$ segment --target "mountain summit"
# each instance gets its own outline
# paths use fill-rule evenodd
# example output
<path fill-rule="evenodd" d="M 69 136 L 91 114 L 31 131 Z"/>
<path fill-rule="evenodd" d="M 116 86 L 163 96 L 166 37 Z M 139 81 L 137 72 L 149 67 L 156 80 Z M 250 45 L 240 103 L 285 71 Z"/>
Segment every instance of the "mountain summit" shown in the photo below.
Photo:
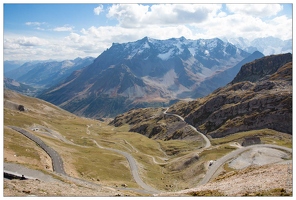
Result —
<path fill-rule="evenodd" d="M 167 105 L 172 101 L 178 99 L 194 97 L 197 92 L 196 90 L 200 84 L 208 78 L 226 70 L 231 68 L 250 55 L 250 54 L 227 42 L 224 42 L 218 38 L 210 39 L 189 40 L 183 37 L 179 38 L 173 38 L 166 40 L 158 40 L 146 37 L 138 41 L 120 44 L 114 42 L 111 47 L 98 56 L 92 64 L 79 71 L 75 72 L 63 82 L 55 87 L 48 90 L 39 97 L 43 99 L 60 106 L 69 111 L 83 116 L 92 117 L 114 116 L 132 108 L 152 106 L 160 106 Z"/>

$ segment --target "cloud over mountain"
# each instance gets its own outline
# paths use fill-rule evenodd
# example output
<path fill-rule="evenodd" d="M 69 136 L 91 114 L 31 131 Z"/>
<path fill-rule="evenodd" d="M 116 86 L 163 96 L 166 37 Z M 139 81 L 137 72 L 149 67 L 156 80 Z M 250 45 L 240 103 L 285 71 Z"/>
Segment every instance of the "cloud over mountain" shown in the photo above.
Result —
<path fill-rule="evenodd" d="M 97 56 L 114 43 L 121 43 L 138 40 L 146 36 L 162 40 L 172 38 L 178 38 L 183 36 L 190 39 L 228 38 L 241 37 L 245 38 L 251 41 L 257 38 L 270 37 L 274 37 L 284 40 L 292 39 L 292 4 L 99 4 L 69 4 L 57 4 L 43 5 L 36 6 L 26 5 L 15 7 L 15 5 L 7 5 L 4 7 L 5 11 L 4 36 L 4 54 L 5 60 L 9 60 L 13 59 L 24 60 L 28 58 L 40 60 L 40 58 L 46 60 L 49 56 L 53 59 L 72 59 L 75 57 Z M 22 37 L 36 37 L 47 42 L 42 45 L 31 45 L 36 43 L 30 43 L 32 48 L 19 48 L 17 38 Z M 34 17 L 34 21 L 27 13 L 33 13 Z M 20 18 L 24 18 L 21 23 L 16 22 Z M 64 12 L 57 12 L 62 9 Z"/>

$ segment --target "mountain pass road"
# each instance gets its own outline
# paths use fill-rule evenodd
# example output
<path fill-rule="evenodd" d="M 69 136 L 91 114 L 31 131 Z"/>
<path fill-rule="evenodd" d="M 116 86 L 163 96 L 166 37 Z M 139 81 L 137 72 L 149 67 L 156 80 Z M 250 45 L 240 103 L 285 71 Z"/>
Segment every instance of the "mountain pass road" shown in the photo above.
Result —
<path fill-rule="evenodd" d="M 134 178 L 138 185 L 142 187 L 144 189 L 148 191 L 150 191 L 154 193 L 157 193 L 160 192 L 150 186 L 144 183 L 140 177 L 138 173 L 138 171 L 135 159 L 128 153 L 115 149 L 104 147 L 100 145 L 94 140 L 93 140 L 96 145 L 100 148 L 115 152 L 122 155 L 128 160 L 132 174 Z"/>
<path fill-rule="evenodd" d="M 201 135 L 205 142 L 205 146 L 203 147 L 204 149 L 210 147 L 211 145 L 210 141 L 205 135 L 200 132 L 194 127 L 186 122 L 183 117 L 180 116 L 176 114 L 171 113 L 167 113 L 167 110 L 170 108 L 168 108 L 163 112 L 165 115 L 169 115 L 177 117 L 181 120 L 189 125 L 189 127 L 190 127 L 196 132 Z"/>
<path fill-rule="evenodd" d="M 206 184 L 214 175 L 217 170 L 224 164 L 231 159 L 232 159 L 236 157 L 243 152 L 247 151 L 253 148 L 260 147 L 274 148 L 277 149 L 287 151 L 291 153 L 292 153 L 292 149 L 276 145 L 266 144 L 256 144 L 258 145 L 253 145 L 237 149 L 233 151 L 222 157 L 216 161 L 212 164 L 201 182 L 199 182 L 198 186 L 201 185 Z"/>
<path fill-rule="evenodd" d="M 37 144 L 50 156 L 52 160 L 53 170 L 58 173 L 60 174 L 67 175 L 65 171 L 64 172 L 63 162 L 59 154 L 53 149 L 45 144 L 41 139 L 25 130 L 21 128 L 14 126 L 9 126 L 9 127 L 18 132 L 22 134 L 33 141 Z"/>

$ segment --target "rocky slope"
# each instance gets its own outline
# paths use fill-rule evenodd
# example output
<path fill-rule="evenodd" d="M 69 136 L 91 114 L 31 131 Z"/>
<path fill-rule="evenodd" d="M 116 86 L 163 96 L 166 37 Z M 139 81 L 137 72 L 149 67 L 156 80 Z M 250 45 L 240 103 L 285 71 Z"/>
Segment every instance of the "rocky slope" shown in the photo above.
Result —
<path fill-rule="evenodd" d="M 207 196 L 292 196 L 293 189 L 292 184 L 292 163 L 286 164 L 275 164 L 257 167 L 253 167 L 241 170 L 237 172 L 229 172 L 219 176 L 213 181 L 205 185 L 194 188 L 183 190 L 177 192 L 163 193 L 154 196 L 162 197 Z M 4 197 L 28 196 L 61 197 L 72 197 L 76 196 L 78 197 L 87 196 L 91 197 L 104 196 L 108 197 L 115 196 L 133 196 L 138 197 L 141 195 L 125 191 L 118 191 L 112 188 L 104 187 L 101 186 L 96 188 L 90 187 L 87 185 L 81 184 L 79 185 L 72 182 L 63 182 L 58 180 L 52 181 L 28 180 L 25 181 L 21 180 L 4 180 L 3 183 L 4 188 L 3 193 Z"/>
<path fill-rule="evenodd" d="M 166 106 L 176 99 L 192 97 L 196 95 L 196 91 L 200 83 L 218 73 L 231 68 L 250 55 L 250 54 L 236 47 L 217 38 L 211 39 L 189 40 L 183 37 L 164 40 L 158 40 L 146 37 L 138 41 L 121 44 L 114 43 L 112 46 L 95 59 L 94 63 L 82 70 L 74 73 L 59 85 L 47 91 L 39 97 L 76 114 L 91 117 L 114 116 L 127 111 L 132 108 L 137 108 L 151 106 Z"/>
<path fill-rule="evenodd" d="M 266 76 L 270 75 L 274 73 L 282 66 L 289 62 L 292 62 L 292 55 L 289 53 L 285 54 L 268 56 L 263 58 L 259 60 L 254 61 L 244 65 L 235 77 L 231 83 L 232 84 L 240 82 L 245 81 L 255 82 Z"/>
<path fill-rule="evenodd" d="M 204 185 L 186 190 L 175 192 L 168 193 L 164 193 L 157 196 L 160 196 L 203 196 L 234 196 L 238 197 L 247 196 L 292 196 L 293 191 L 292 180 L 292 163 L 284 163 L 280 164 L 274 164 L 262 166 L 255 166 L 234 172 L 232 171 L 227 173 L 225 172 L 214 180 Z"/>
<path fill-rule="evenodd" d="M 214 75 L 210 77 L 206 78 L 206 80 L 199 84 L 200 85 L 196 88 L 195 93 L 193 96 L 195 98 L 203 97 L 209 94 L 220 87 L 222 87 L 226 85 L 233 80 L 233 79 L 237 74 L 240 70 L 243 65 L 250 62 L 254 61 L 257 59 L 264 57 L 264 56 L 261 52 L 257 51 L 256 51 L 251 54 L 251 55 L 247 57 L 231 68 L 227 69 L 228 70 L 218 72 Z"/>
<path fill-rule="evenodd" d="M 175 113 L 183 117 L 186 122 L 194 126 L 201 132 L 206 134 L 210 137 L 217 138 L 226 136 L 237 132 L 268 128 L 282 132 L 292 134 L 292 69 L 291 54 L 281 54 L 279 55 L 267 56 L 244 65 L 233 82 L 224 87 L 218 89 L 208 96 L 191 101 L 181 101 L 172 105 L 167 112 Z M 130 131 L 134 131 L 153 138 L 164 139 L 184 139 L 186 135 L 184 130 L 180 130 L 177 125 L 177 118 L 167 116 L 165 117 L 162 112 L 149 109 L 139 110 L 133 110 L 118 116 L 111 122 L 112 125 L 119 126 L 126 124 L 130 124 Z M 240 76 L 245 80 L 251 80 L 254 82 L 246 81 L 238 82 Z M 170 137 L 168 135 L 171 131 L 168 130 L 175 130 Z M 162 122 L 165 122 L 165 127 Z"/>
<path fill-rule="evenodd" d="M 202 132 L 214 138 L 221 137 L 240 131 L 268 128 L 283 132 L 292 134 L 292 54 L 281 54 L 280 55 L 268 56 L 248 64 L 244 65 L 233 82 L 205 97 L 191 102 L 180 102 L 172 106 L 169 111 L 180 115 L 184 117 L 186 121 L 194 126 Z M 242 80 L 250 80 L 253 82 L 247 81 Z"/>
<path fill-rule="evenodd" d="M 143 108 L 141 109 L 134 109 L 127 112 L 123 114 L 116 116 L 115 119 L 110 122 L 110 125 L 113 125 L 117 127 L 127 124 L 129 124 L 129 131 L 139 133 L 153 139 L 169 140 L 174 139 L 195 140 L 200 137 L 189 127 L 188 127 L 186 123 L 182 121 L 177 117 L 164 115 L 163 112 L 167 109 L 161 108 Z"/>

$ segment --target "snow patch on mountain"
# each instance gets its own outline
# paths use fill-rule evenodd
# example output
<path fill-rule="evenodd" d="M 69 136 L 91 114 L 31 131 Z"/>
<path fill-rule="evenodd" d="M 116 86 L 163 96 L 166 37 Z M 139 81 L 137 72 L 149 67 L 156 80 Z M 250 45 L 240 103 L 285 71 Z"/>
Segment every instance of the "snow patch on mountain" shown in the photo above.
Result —
<path fill-rule="evenodd" d="M 189 50 L 189 51 L 192 56 L 195 56 L 195 48 L 191 47 L 187 49 Z"/>
<path fill-rule="evenodd" d="M 174 56 L 174 49 L 172 48 L 173 49 L 169 49 L 169 51 L 165 53 L 160 54 L 159 53 L 157 57 L 158 57 L 163 60 L 165 61 L 169 59 L 169 57 L 170 59 L 173 54 Z"/>
<path fill-rule="evenodd" d="M 150 46 L 146 41 L 145 44 L 144 43 L 143 48 L 149 49 L 150 47 Z"/>
<path fill-rule="evenodd" d="M 211 39 L 213 40 L 209 40 L 207 44 L 207 46 L 209 49 L 213 49 L 217 47 L 217 40 L 215 39 Z"/>
<path fill-rule="evenodd" d="M 250 53 L 252 53 L 255 51 L 259 51 L 266 55 L 280 54 L 285 53 L 292 53 L 292 39 L 288 40 L 282 40 L 278 38 L 273 37 L 257 38 L 251 41 L 245 38 L 240 37 L 238 38 L 223 38 L 224 41 L 232 44 Z"/>
<path fill-rule="evenodd" d="M 180 41 L 173 46 L 177 47 L 178 51 L 177 55 L 178 53 L 178 55 L 183 53 L 184 49 L 182 47 L 182 43 Z"/>
<path fill-rule="evenodd" d="M 75 65 L 75 63 L 70 61 L 71 60 L 67 60 L 63 62 L 61 68 L 61 69 L 68 68 L 69 68 Z"/>

